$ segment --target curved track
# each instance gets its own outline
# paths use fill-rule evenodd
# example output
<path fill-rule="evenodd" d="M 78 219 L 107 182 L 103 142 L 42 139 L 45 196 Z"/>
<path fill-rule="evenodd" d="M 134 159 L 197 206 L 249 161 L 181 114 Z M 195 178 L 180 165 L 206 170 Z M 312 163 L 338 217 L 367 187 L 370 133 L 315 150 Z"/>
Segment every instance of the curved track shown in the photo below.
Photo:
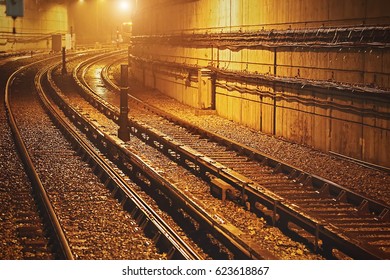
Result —
<path fill-rule="evenodd" d="M 328 256 L 332 255 L 332 250 L 336 249 L 354 258 L 362 259 L 371 258 L 389 258 L 389 207 L 366 197 L 357 194 L 336 184 L 288 165 L 262 154 L 255 150 L 194 126 L 171 116 L 136 99 L 131 98 L 136 106 L 131 106 L 132 114 L 137 117 L 130 119 L 130 129 L 138 136 L 175 159 L 213 183 L 217 189 L 224 185 L 230 191 L 231 197 L 246 204 L 248 208 L 262 215 L 269 215 L 274 225 L 278 225 L 285 230 L 295 230 L 295 226 L 289 226 L 295 224 L 312 234 L 315 248 L 322 250 Z M 118 98 L 110 97 L 109 91 L 105 92 L 106 100 L 118 105 Z M 110 82 L 111 87 L 118 90 L 118 86 Z M 213 178 L 218 177 L 224 181 L 219 181 Z"/>
<path fill-rule="evenodd" d="M 193 176 L 184 168 L 172 163 L 171 159 L 162 157 L 158 150 L 149 148 L 133 137 L 127 145 L 137 150 L 137 153 L 144 155 L 143 158 L 149 157 L 148 164 L 157 174 L 148 176 L 152 181 L 160 179 L 156 178 L 163 176 L 168 179 L 161 180 L 162 183 L 159 188 L 175 203 L 174 207 L 181 208 L 204 229 L 208 232 L 213 233 L 223 243 L 232 250 L 237 252 L 237 243 L 240 247 L 238 251 L 250 258 L 293 258 L 315 259 L 320 257 L 310 253 L 304 245 L 295 243 L 275 229 L 267 227 L 262 218 L 256 217 L 253 213 L 243 210 L 240 205 L 226 201 L 221 201 L 217 199 L 210 194 L 210 185 L 204 181 Z M 86 90 L 79 92 L 96 107 L 106 112 L 109 117 L 117 120 L 119 115 L 114 112 L 109 110 L 110 106 L 106 101 L 101 103 L 95 99 L 95 95 L 86 93 L 89 90 L 83 85 L 80 86 Z M 100 121 L 104 118 L 95 112 L 93 112 L 94 117 L 99 120 L 102 126 L 107 128 L 113 125 Z M 83 102 L 78 99 L 74 101 L 76 106 L 84 108 L 86 104 L 81 105 Z M 97 109 L 88 109 L 89 115 L 93 111 Z M 119 156 L 120 161 L 124 162 L 126 159 Z M 117 153 L 110 150 L 111 155 Z M 142 169 L 146 169 L 150 167 L 139 167 Z M 278 245 L 276 245 L 274 240 L 278 240 Z M 89 64 L 88 60 L 82 64 Z M 202 239 L 202 243 L 206 242 Z"/>
<path fill-rule="evenodd" d="M 16 121 L 15 111 L 11 105 L 10 96 L 11 94 L 14 99 L 20 98 L 25 90 L 19 77 L 19 82 L 15 82 L 16 77 L 24 75 L 24 72 L 29 71 L 32 67 L 52 59 L 51 58 L 24 66 L 13 72 L 7 81 L 5 92 L 5 104 L 11 129 L 13 133 L 17 147 L 21 156 L 32 185 L 36 199 L 44 217 L 45 223 L 52 237 L 54 237 L 55 243 L 58 247 L 57 254 L 59 254 L 61 258 L 73 259 L 69 245 L 66 239 L 62 228 L 44 187 L 36 170 L 26 146 L 19 126 Z M 36 227 L 36 231 L 44 231 L 44 226 L 38 227 L 39 222 L 36 221 L 36 215 L 32 216 L 26 216 L 26 223 L 30 224 L 30 230 Z M 35 246 L 48 246 L 43 242 L 37 243 L 36 241 Z"/>
<path fill-rule="evenodd" d="M 271 253 L 255 244 L 242 231 L 227 220 L 220 218 L 216 211 L 210 212 L 204 208 L 205 206 L 203 201 L 190 196 L 180 188 L 189 188 L 190 183 L 184 178 L 178 179 L 182 182 L 169 178 L 168 174 L 162 174 L 160 168 L 153 166 L 155 162 L 149 162 L 143 163 L 142 160 L 127 147 L 112 146 L 108 143 L 101 148 L 105 152 L 107 156 L 111 156 L 113 161 L 117 164 L 130 165 L 129 169 L 124 166 L 126 173 L 131 173 L 135 176 L 144 181 L 147 186 L 156 186 L 148 189 L 158 188 L 158 192 L 169 198 L 169 203 L 175 206 L 177 213 L 183 213 L 179 219 L 184 227 L 188 218 L 192 221 L 196 234 L 192 238 L 198 239 L 199 244 L 215 257 L 218 257 L 216 250 L 212 250 L 214 245 L 207 243 L 219 242 L 231 250 L 234 258 L 275 258 Z M 88 111 L 90 115 L 94 109 L 85 109 L 92 105 L 84 104 L 79 100 L 75 100 L 74 103 L 81 111 Z M 112 125 L 101 122 L 103 118 L 94 112 L 96 119 L 99 119 L 100 126 L 107 128 Z M 150 153 L 147 151 L 139 151 L 139 154 Z M 115 127 L 113 132 L 105 132 L 111 134 L 116 134 Z M 138 148 L 146 145 L 136 144 Z M 215 206 L 215 202 L 209 206 L 206 207 L 211 207 Z M 110 116 L 116 118 L 115 113 Z M 140 156 L 144 159 L 144 155 Z M 98 141 L 103 141 L 103 138 Z M 170 175 L 177 175 L 172 173 Z M 209 234 L 212 238 L 208 237 Z"/>
<path fill-rule="evenodd" d="M 51 232 L 59 248 L 60 258 L 101 259 L 159 259 L 172 258 L 197 259 L 201 258 L 166 225 L 144 202 L 128 191 L 128 183 L 106 162 L 104 158 L 85 141 L 69 123 L 62 118 L 61 114 L 46 96 L 47 89 L 50 84 L 46 77 L 50 67 L 45 67 L 38 71 L 30 65 L 22 68 L 11 76 L 7 84 L 6 101 L 11 122 L 27 166 L 28 172 L 39 192 L 42 209 L 46 209 L 47 223 L 51 225 Z M 123 211 L 120 204 L 111 198 L 111 192 L 104 185 L 115 192 L 120 188 L 125 194 L 125 200 L 121 200 L 123 208 L 131 210 L 131 214 Z M 25 87 L 35 74 L 35 84 L 39 97 L 34 93 L 26 92 Z M 18 82 L 14 82 L 14 77 L 25 70 L 29 73 L 23 75 L 23 81 L 19 78 Z M 50 117 L 49 119 L 40 104 L 43 104 Z M 23 89 L 16 90 L 15 87 L 22 85 Z M 12 83 L 13 89 L 9 90 Z"/>

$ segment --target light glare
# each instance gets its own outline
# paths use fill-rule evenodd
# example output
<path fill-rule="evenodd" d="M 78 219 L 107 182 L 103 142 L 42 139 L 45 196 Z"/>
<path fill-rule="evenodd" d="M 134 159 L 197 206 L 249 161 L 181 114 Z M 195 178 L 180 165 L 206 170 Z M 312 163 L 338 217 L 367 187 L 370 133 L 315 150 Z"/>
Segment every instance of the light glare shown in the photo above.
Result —
<path fill-rule="evenodd" d="M 123 0 L 119 2 L 119 8 L 124 11 L 125 11 L 129 10 L 129 6 L 130 6 L 128 2 L 128 1 Z"/>

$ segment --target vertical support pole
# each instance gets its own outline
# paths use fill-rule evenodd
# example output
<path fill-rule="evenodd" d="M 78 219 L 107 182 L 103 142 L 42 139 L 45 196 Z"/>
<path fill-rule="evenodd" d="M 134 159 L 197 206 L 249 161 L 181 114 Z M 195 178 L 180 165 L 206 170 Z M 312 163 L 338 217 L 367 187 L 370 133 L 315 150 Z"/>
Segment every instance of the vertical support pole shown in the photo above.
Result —
<path fill-rule="evenodd" d="M 318 252 L 320 247 L 319 244 L 320 238 L 319 234 L 320 226 L 319 224 L 316 224 L 315 235 L 315 239 L 314 246 L 315 252 Z"/>
<path fill-rule="evenodd" d="M 274 67 L 273 71 L 274 69 L 273 73 L 275 78 L 277 74 L 277 49 L 275 46 L 274 51 Z"/>
<path fill-rule="evenodd" d="M 219 70 L 220 62 L 220 56 L 219 49 L 217 46 L 217 66 L 216 66 Z"/>
<path fill-rule="evenodd" d="M 246 205 L 244 204 L 246 203 L 248 198 L 245 193 L 245 190 L 246 184 L 243 184 L 242 187 L 241 194 L 242 200 L 242 204 Z"/>
<path fill-rule="evenodd" d="M 119 47 L 119 27 L 117 27 L 116 34 L 116 45 L 118 49 Z"/>
<path fill-rule="evenodd" d="M 66 58 L 65 47 L 63 47 L 62 50 L 62 75 L 66 75 L 67 74 L 66 63 Z"/>
<path fill-rule="evenodd" d="M 210 45 L 211 51 L 211 66 L 214 67 L 215 67 L 214 62 L 214 48 L 212 44 Z"/>
<path fill-rule="evenodd" d="M 211 93 L 211 108 L 212 110 L 216 110 L 216 78 L 217 80 L 216 75 L 216 73 L 213 73 L 211 76 L 211 88 L 212 86 Z"/>
<path fill-rule="evenodd" d="M 274 100 L 273 113 L 273 135 L 276 135 L 276 120 L 277 122 L 276 113 L 277 113 L 276 108 L 276 85 L 277 84 L 273 83 Z M 274 66 L 273 73 L 275 78 L 277 74 L 277 49 L 275 46 L 274 51 Z"/>
<path fill-rule="evenodd" d="M 16 19 L 17 17 L 16 16 L 12 16 L 13 22 L 13 34 L 16 34 Z"/>
<path fill-rule="evenodd" d="M 128 47 L 128 51 L 127 55 L 128 59 L 128 66 L 130 69 L 131 73 L 131 77 L 135 76 L 133 75 L 131 57 L 132 51 L 132 47 L 130 44 Z"/>
<path fill-rule="evenodd" d="M 124 64 L 121 64 L 121 77 L 120 98 L 120 110 L 119 123 L 118 136 L 121 140 L 125 142 L 130 140 L 130 134 L 128 128 L 128 94 L 128 65 Z"/>
<path fill-rule="evenodd" d="M 70 26 L 70 32 L 71 40 L 70 38 L 71 42 L 71 50 L 74 50 L 73 37 L 73 26 Z"/>
<path fill-rule="evenodd" d="M 278 201 L 275 200 L 274 203 L 273 213 L 272 218 L 272 222 L 273 226 L 276 226 L 277 220 L 277 213 L 278 205 Z"/>

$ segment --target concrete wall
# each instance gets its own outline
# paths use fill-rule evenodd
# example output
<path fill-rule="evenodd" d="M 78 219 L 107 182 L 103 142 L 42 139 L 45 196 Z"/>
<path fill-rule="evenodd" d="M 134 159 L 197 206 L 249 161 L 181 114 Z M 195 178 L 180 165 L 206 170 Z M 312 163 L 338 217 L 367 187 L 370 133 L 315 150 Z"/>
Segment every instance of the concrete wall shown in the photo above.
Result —
<path fill-rule="evenodd" d="M 327 26 L 354 26 L 363 24 L 381 24 L 390 22 L 389 16 L 390 2 L 385 0 L 286 0 L 282 1 L 274 0 L 212 0 L 174 1 L 170 0 L 162 1 L 144 0 L 146 1 L 138 1 L 137 21 L 143 23 L 137 26 L 140 33 L 145 34 L 169 33 L 186 31 L 201 30 L 224 32 L 241 29 L 242 31 L 257 30 L 262 28 L 271 29 L 304 28 Z"/>
<path fill-rule="evenodd" d="M 156 88 L 188 105 L 200 108 L 197 69 L 208 67 L 215 70 L 215 108 L 220 115 L 258 130 L 326 151 L 332 151 L 390 167 L 390 70 L 389 31 L 383 31 L 385 35 L 381 37 L 381 28 L 390 26 L 390 2 L 385 0 L 332 0 L 328 1 L 296 0 L 277 1 L 273 0 L 226 0 L 168 1 L 143 1 L 139 4 L 134 24 L 133 72 L 145 85 Z M 297 31 L 302 44 L 279 46 L 277 37 L 271 40 L 275 47 L 271 47 L 262 41 L 257 45 L 246 45 L 245 37 L 252 36 L 255 31 L 265 33 L 279 29 L 284 35 Z M 326 46 L 317 43 L 306 36 L 305 30 L 333 34 Z M 354 28 L 361 28 L 361 37 L 348 42 Z M 214 35 L 231 36 L 231 41 L 222 41 Z M 219 72 L 224 71 L 239 75 L 234 78 Z M 341 28 L 346 28 L 348 32 L 339 38 Z M 377 31 L 369 33 L 363 30 L 371 27 Z M 204 36 L 196 42 L 197 35 Z M 256 74 L 258 79 L 248 79 Z"/>
<path fill-rule="evenodd" d="M 0 51 L 12 51 L 38 49 L 51 49 L 51 34 L 59 33 L 64 34 L 68 32 L 68 22 L 67 7 L 63 4 L 49 3 L 46 1 L 25 1 L 25 6 L 24 17 L 18 18 L 15 20 L 16 34 L 13 34 L 13 19 L 5 15 L 5 5 L 0 5 Z"/>
<path fill-rule="evenodd" d="M 73 31 L 76 35 L 77 41 L 80 44 L 109 43 L 115 42 L 117 39 L 117 31 L 119 31 L 122 37 L 122 23 L 131 21 L 132 6 L 127 9 L 129 10 L 124 10 L 118 5 L 119 1 L 97 0 L 85 1 L 84 2 L 76 1 L 71 2 L 68 6 L 69 16 L 69 25 L 72 26 Z M 122 39 L 126 41 L 126 37 Z"/>

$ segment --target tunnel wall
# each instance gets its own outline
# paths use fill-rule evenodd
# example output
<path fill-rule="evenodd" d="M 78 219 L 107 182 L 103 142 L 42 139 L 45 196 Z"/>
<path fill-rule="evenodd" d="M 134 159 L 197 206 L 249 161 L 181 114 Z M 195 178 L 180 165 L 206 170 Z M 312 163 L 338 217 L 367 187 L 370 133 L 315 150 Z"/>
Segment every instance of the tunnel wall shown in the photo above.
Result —
<path fill-rule="evenodd" d="M 73 31 L 76 35 L 77 43 L 81 45 L 102 44 L 115 44 L 118 39 L 120 35 L 122 40 L 127 43 L 129 41 L 127 32 L 124 32 L 122 24 L 130 22 L 132 12 L 130 6 L 127 10 L 120 7 L 120 1 L 96 0 L 91 1 L 69 1 L 68 7 L 69 25 L 72 26 Z M 133 0 L 128 0 L 129 3 L 134 2 Z"/>
<path fill-rule="evenodd" d="M 215 109 L 219 115 L 257 130 L 325 151 L 331 151 L 385 166 L 390 166 L 390 99 L 389 91 L 390 85 L 389 16 L 390 2 L 383 0 L 366 1 L 362 0 L 315 1 L 307 0 L 278 1 L 274 0 L 239 0 L 219 1 L 215 0 L 181 1 L 139 1 L 133 25 L 133 38 L 130 59 L 134 76 L 148 86 L 156 89 L 184 103 L 199 109 Z M 213 86 L 210 91 L 212 103 L 201 103 L 204 85 L 208 81 L 199 75 L 201 69 L 212 69 L 212 74 L 209 78 Z"/>
<path fill-rule="evenodd" d="M 363 24 L 368 25 L 389 23 L 388 13 L 389 3 L 385 0 L 287 0 L 281 1 L 273 0 L 149 0 L 138 1 L 137 14 L 137 21 L 143 20 L 142 25 L 137 25 L 137 30 L 143 34 L 181 33 L 199 30 L 206 32 L 226 32 L 234 30 L 257 30 L 262 28 L 271 29 L 278 29 L 317 28 L 321 26 L 355 26 Z"/>
<path fill-rule="evenodd" d="M 13 34 L 13 19 L 5 15 L 5 5 L 0 5 L 0 18 L 1 22 L 0 29 L 0 51 L 13 51 L 39 49 L 51 49 L 51 34 L 64 34 L 68 32 L 68 22 L 67 9 L 66 5 L 62 5 L 57 3 L 49 3 L 42 1 L 24 1 L 24 17 L 16 18 L 15 23 L 16 34 Z"/>

